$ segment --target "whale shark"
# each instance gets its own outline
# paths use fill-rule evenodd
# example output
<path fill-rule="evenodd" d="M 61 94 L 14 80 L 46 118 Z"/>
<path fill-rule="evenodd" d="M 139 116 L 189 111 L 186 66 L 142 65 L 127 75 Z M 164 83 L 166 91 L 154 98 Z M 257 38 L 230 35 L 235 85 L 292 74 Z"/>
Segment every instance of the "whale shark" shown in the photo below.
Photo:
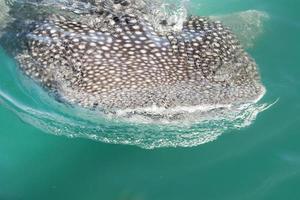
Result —
<path fill-rule="evenodd" d="M 56 14 L 50 14 L 31 22 L 23 37 L 24 47 L 16 57 L 24 73 L 50 91 L 54 93 L 66 102 L 89 108 L 96 107 L 111 109 L 122 108 L 136 108 L 154 106 L 165 107 L 226 104 L 238 104 L 258 101 L 265 94 L 265 88 L 262 83 L 256 63 L 245 50 L 231 30 L 219 21 L 207 17 L 197 16 L 185 16 L 179 29 L 175 21 L 160 17 L 157 24 L 139 12 L 132 12 L 131 1 L 109 1 L 113 6 L 105 4 L 106 0 L 94 5 L 98 8 L 87 13 L 82 12 L 78 18 Z M 171 28 L 176 26 L 176 30 Z"/>

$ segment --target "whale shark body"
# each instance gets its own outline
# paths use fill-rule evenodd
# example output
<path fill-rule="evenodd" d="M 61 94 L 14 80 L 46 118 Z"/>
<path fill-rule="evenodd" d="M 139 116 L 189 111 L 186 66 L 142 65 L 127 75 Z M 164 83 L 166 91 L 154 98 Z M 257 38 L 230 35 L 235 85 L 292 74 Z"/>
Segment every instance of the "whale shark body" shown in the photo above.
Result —
<path fill-rule="evenodd" d="M 174 31 L 159 31 L 150 20 L 134 13 L 130 14 L 116 15 L 111 12 L 105 14 L 96 12 L 75 19 L 67 16 L 50 15 L 39 21 L 34 22 L 34 26 L 26 34 L 25 39 L 26 47 L 17 57 L 23 71 L 32 78 L 67 102 L 85 107 L 118 108 L 133 108 L 153 106 L 166 107 L 224 104 L 235 104 L 255 102 L 263 96 L 265 89 L 261 82 L 256 63 L 245 51 L 232 32 L 218 21 L 214 21 L 206 17 L 190 16 L 185 19 L 180 30 Z M 161 18 L 160 27 L 171 26 L 166 20 Z M 124 6 L 129 6 L 123 2 Z"/>

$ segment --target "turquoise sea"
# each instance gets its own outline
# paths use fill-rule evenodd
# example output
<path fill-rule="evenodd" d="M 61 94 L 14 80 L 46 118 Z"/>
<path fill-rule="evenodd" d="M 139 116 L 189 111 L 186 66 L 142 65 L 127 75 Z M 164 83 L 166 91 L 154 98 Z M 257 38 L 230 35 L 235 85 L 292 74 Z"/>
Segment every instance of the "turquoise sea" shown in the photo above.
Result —
<path fill-rule="evenodd" d="M 15 61 L 1 47 L 0 54 L 0 200 L 159 200 L 261 200 L 300 200 L 300 78 L 300 1 L 292 0 L 192 0 L 189 10 L 193 14 L 213 16 L 227 16 L 249 10 L 262 12 L 266 17 L 261 25 L 255 27 L 260 29 L 244 29 L 243 22 L 256 20 L 247 15 L 243 18 L 233 17 L 239 26 L 233 27 L 244 40 L 252 44 L 246 49 L 257 62 L 267 92 L 261 101 L 269 104 L 276 102 L 267 109 L 259 113 L 255 119 L 245 127 L 226 129 L 212 141 L 187 147 L 166 147 L 149 149 L 132 139 L 147 131 L 153 136 L 162 136 L 164 131 L 175 132 L 176 128 L 152 128 L 153 124 L 130 126 L 103 123 L 106 129 L 101 133 L 115 137 L 115 142 L 111 140 L 107 143 L 86 137 L 65 134 L 69 129 L 53 125 L 53 121 L 42 120 L 46 124 L 40 124 L 39 118 L 24 116 L 26 110 L 30 113 L 30 106 L 44 98 L 38 96 L 43 91 L 33 92 L 36 87 L 30 87 L 22 91 L 16 85 L 20 76 L 15 70 Z M 128 136 L 127 144 L 109 144 L 119 142 L 118 138 L 122 138 L 122 134 Z M 54 112 L 48 104 L 41 105 L 35 107 L 46 110 L 50 113 Z M 52 131 L 40 129 L 53 126 L 57 128 L 55 134 L 46 133 Z M 21 84 L 27 84 L 29 80 L 22 80 Z M 15 78 L 7 75 L 16 73 Z M 197 127 L 193 127 L 192 131 L 197 131 Z M 251 35 L 256 35 L 252 40 Z M 14 97 L 17 101 L 9 98 Z M 74 137 L 59 136 L 66 135 Z"/>

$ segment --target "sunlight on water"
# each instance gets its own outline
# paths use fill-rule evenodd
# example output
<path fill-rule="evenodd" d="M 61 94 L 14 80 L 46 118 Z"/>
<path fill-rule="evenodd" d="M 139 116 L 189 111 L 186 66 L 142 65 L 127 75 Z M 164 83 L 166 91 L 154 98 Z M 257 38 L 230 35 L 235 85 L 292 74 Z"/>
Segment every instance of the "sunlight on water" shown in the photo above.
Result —
<path fill-rule="evenodd" d="M 269 103 L 252 103 L 237 105 L 203 105 L 188 107 L 181 106 L 172 108 L 149 107 L 145 108 L 116 110 L 114 113 L 108 113 L 104 110 L 90 110 L 62 103 L 55 100 L 52 95 L 48 93 L 27 77 L 24 76 L 13 59 L 9 62 L 1 63 L 0 74 L 6 74 L 5 79 L 1 79 L 0 90 L 0 103 L 4 105 L 11 110 L 24 121 L 46 132 L 57 135 L 62 135 L 70 137 L 81 137 L 108 143 L 136 145 L 144 148 L 173 147 L 189 147 L 198 145 L 212 141 L 226 131 L 232 129 L 239 129 L 249 126 L 256 118 L 259 113 L 270 107 Z M 211 17 L 224 22 L 228 26 L 239 36 L 245 47 L 253 47 L 256 38 L 263 33 L 263 22 L 268 18 L 266 13 L 253 10 L 237 13 Z M 185 8 L 187 1 L 183 1 L 174 11 L 170 12 L 168 3 L 158 9 L 153 11 L 153 15 L 148 16 L 153 23 L 157 24 L 157 28 L 164 32 L 160 27 L 157 19 L 162 17 L 177 23 L 174 31 L 179 30 L 188 12 Z M 6 13 L 9 11 L 8 7 L 1 0 L 0 26 L 3 28 L 9 17 Z M 4 50 L 1 50 L 1 60 L 8 60 Z M 79 12 L 84 4 L 79 4 L 82 6 L 74 5 Z M 63 1 L 50 1 L 55 4 L 61 5 Z M 83 9 L 93 9 L 87 6 Z"/>

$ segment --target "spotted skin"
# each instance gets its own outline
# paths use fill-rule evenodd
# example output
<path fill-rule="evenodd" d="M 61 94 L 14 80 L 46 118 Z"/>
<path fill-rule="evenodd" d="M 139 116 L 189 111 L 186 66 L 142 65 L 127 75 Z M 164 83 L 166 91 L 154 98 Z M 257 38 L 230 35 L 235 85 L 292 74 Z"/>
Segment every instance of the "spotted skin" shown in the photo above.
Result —
<path fill-rule="evenodd" d="M 146 20 L 134 15 L 126 15 L 113 20 L 105 27 L 97 27 L 85 22 L 70 19 L 58 16 L 52 16 L 37 24 L 33 30 L 26 35 L 28 49 L 18 56 L 20 65 L 26 74 L 39 82 L 45 87 L 56 93 L 66 101 L 86 107 L 100 106 L 106 108 L 135 108 L 155 105 L 164 107 L 185 106 L 204 104 L 228 104 L 249 102 L 257 100 L 264 92 L 255 63 L 243 49 L 232 33 L 220 23 L 203 17 L 189 17 L 184 24 L 181 32 L 172 32 L 161 34 Z"/>

